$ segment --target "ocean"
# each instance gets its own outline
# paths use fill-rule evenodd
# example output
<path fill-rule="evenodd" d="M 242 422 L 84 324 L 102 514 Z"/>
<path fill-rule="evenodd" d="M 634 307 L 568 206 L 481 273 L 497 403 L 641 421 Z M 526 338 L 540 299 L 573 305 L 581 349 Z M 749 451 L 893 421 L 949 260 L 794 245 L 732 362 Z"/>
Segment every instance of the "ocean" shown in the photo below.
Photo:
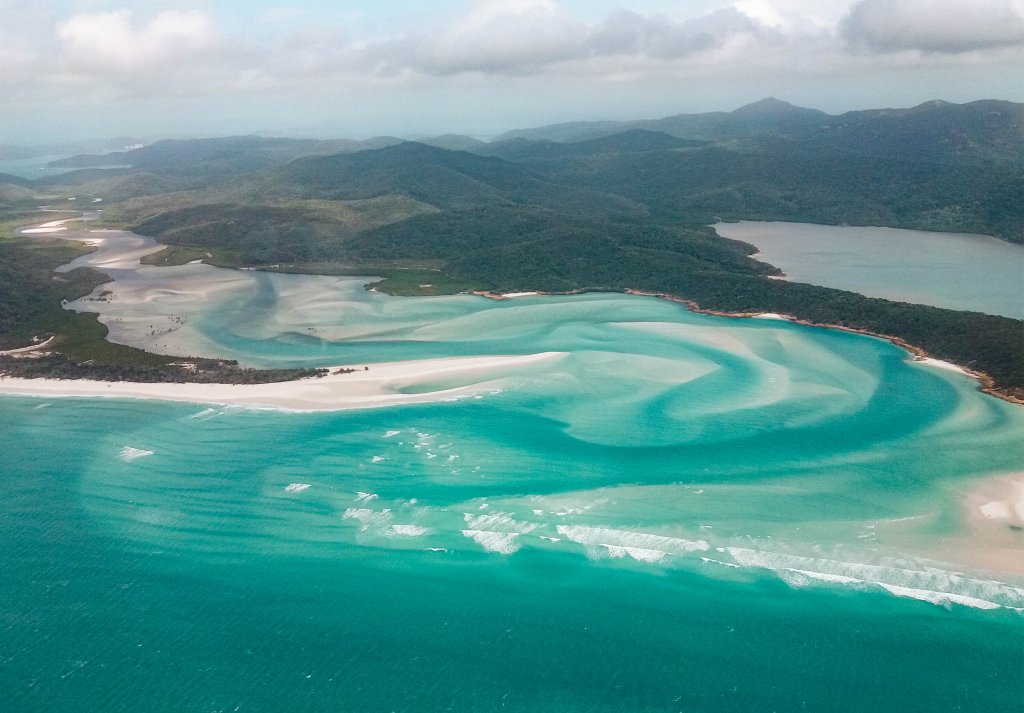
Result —
<path fill-rule="evenodd" d="M 193 265 L 176 268 L 115 267 L 118 281 L 73 306 L 99 310 L 116 340 L 174 353 L 226 356 L 254 365 L 372 365 L 379 362 L 465 355 L 557 352 L 562 355 L 473 382 L 469 376 L 419 377 L 393 384 L 396 391 L 438 394 L 430 403 L 321 413 L 103 398 L 0 397 L 3 474 L 0 483 L 0 691 L 11 711 L 835 711 L 1010 711 L 1024 703 L 1024 537 L 998 509 L 1024 465 L 1024 410 L 978 392 L 977 383 L 956 372 L 920 364 L 884 340 L 765 319 L 730 319 L 692 314 L 673 302 L 627 295 L 527 296 L 498 302 L 472 296 L 397 298 L 363 290 L 366 280 L 240 272 Z"/>

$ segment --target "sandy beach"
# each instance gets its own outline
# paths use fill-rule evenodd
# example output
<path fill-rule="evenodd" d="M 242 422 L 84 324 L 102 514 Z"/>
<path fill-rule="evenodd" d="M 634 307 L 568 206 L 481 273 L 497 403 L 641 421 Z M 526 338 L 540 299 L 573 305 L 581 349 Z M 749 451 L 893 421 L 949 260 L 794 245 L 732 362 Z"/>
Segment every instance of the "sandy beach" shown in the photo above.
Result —
<path fill-rule="evenodd" d="M 967 370 L 960 366 L 947 361 L 925 356 L 915 357 L 913 361 L 916 363 L 934 367 L 940 369 L 953 372 L 972 378 L 978 379 L 979 376 Z"/>
<path fill-rule="evenodd" d="M 523 367 L 562 358 L 563 352 L 546 352 L 517 356 L 458 357 L 373 364 L 355 367 L 332 367 L 327 376 L 285 382 L 261 384 L 143 383 L 82 380 L 34 379 L 0 377 L 0 393 L 51 398 L 68 397 L 106 397 L 173 401 L 293 411 L 332 411 L 458 399 L 501 389 L 502 378 Z M 461 383 L 457 386 L 435 390 L 404 392 L 411 387 L 427 384 L 436 380 Z M 351 372 L 338 371 L 346 368 L 357 368 Z"/>

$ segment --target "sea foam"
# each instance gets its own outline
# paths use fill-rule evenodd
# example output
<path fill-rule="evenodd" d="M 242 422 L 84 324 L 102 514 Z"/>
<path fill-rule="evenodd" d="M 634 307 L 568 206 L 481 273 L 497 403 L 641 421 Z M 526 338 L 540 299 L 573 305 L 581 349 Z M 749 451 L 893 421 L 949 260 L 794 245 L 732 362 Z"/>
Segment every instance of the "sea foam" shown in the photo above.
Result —
<path fill-rule="evenodd" d="M 590 547 L 596 546 L 603 550 L 589 550 L 593 552 L 602 551 L 613 559 L 628 556 L 638 561 L 652 563 L 661 561 L 670 555 L 680 555 L 709 550 L 708 542 L 634 531 L 576 525 L 558 525 L 556 529 L 558 534 L 571 541 Z"/>
<path fill-rule="evenodd" d="M 465 529 L 461 531 L 463 535 L 474 540 L 487 551 L 505 554 L 512 554 L 520 549 L 520 545 L 517 540 L 521 533 L 509 532 L 499 532 L 470 529 Z"/>
<path fill-rule="evenodd" d="M 728 546 L 725 550 L 739 566 L 770 570 L 792 586 L 805 586 L 814 581 L 850 586 L 860 589 L 879 588 L 896 596 L 911 598 L 939 605 L 957 604 L 982 609 L 1008 608 L 1018 610 L 1024 607 L 1024 589 L 992 580 L 980 579 L 932 567 L 914 568 L 914 563 L 906 562 L 887 564 L 858 563 L 825 558 L 816 558 Z"/>
<path fill-rule="evenodd" d="M 118 454 L 118 459 L 124 462 L 129 462 L 144 457 L 154 455 L 154 451 L 135 448 L 125 445 Z"/>
<path fill-rule="evenodd" d="M 461 531 L 463 535 L 472 539 L 488 551 L 509 554 L 516 552 L 521 546 L 517 540 L 520 535 L 528 533 L 537 528 L 538 524 L 516 520 L 510 513 L 500 512 L 489 512 L 481 514 L 464 513 L 463 517 L 467 527 Z"/>
<path fill-rule="evenodd" d="M 390 509 L 375 510 L 367 508 L 347 508 L 343 514 L 343 518 L 355 520 L 360 523 L 360 530 L 365 532 L 372 527 L 382 529 L 388 526 L 393 515 Z"/>

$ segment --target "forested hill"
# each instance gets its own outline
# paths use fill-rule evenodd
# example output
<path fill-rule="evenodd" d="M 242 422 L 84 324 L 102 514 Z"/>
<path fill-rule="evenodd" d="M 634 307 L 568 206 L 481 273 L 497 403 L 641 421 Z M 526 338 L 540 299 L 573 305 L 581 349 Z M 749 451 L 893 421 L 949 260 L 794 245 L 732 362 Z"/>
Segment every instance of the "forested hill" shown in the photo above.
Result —
<path fill-rule="evenodd" d="M 653 214 L 667 218 L 701 211 L 730 219 L 763 219 L 876 225 L 992 234 L 1013 242 L 1024 242 L 1024 104 L 986 100 L 963 105 L 932 101 L 912 109 L 853 112 L 836 117 L 770 99 L 729 113 L 691 115 L 611 126 L 570 124 L 510 134 L 495 146 L 515 144 L 517 149 L 503 154 L 510 160 L 527 162 L 549 179 L 614 192 L 644 204 Z M 575 136 L 582 139 L 568 147 L 612 140 L 621 134 L 589 139 L 595 127 L 600 131 L 640 125 L 690 140 L 725 137 L 692 150 L 594 153 L 574 156 L 563 149 L 558 161 L 542 160 L 552 136 Z"/>
<path fill-rule="evenodd" d="M 1011 155 L 1020 160 L 1024 154 L 1024 104 L 1005 101 L 985 100 L 959 105 L 936 100 L 908 109 L 879 109 L 848 112 L 840 115 L 830 115 L 817 110 L 797 107 L 773 97 L 731 111 L 676 115 L 660 119 L 613 122 L 575 122 L 511 131 L 496 137 L 495 142 L 519 139 L 542 141 L 579 142 L 635 129 L 655 131 L 690 140 L 719 141 L 761 134 L 771 134 L 840 150 L 860 151 L 864 149 L 908 151 L 910 156 L 924 149 L 925 156 L 953 151 L 964 157 L 1003 160 Z"/>
<path fill-rule="evenodd" d="M 30 181 L 11 175 L 0 173 L 0 210 L 27 201 L 31 201 L 37 192 L 34 186 Z"/>
<path fill-rule="evenodd" d="M 138 170 L 202 170 L 207 173 L 213 168 L 242 171 L 282 164 L 303 156 L 345 153 L 377 148 L 402 143 L 401 138 L 381 137 L 360 141 L 343 139 L 327 141 L 251 136 L 233 136 L 184 140 L 165 140 L 130 150 L 96 154 L 80 154 L 48 163 L 49 168 L 88 168 L 126 166 Z"/>
<path fill-rule="evenodd" d="M 588 140 L 636 129 L 660 132 L 685 139 L 708 140 L 720 140 L 767 131 L 789 133 L 811 129 L 825 124 L 833 117 L 821 111 L 799 107 L 774 98 L 767 98 L 731 112 L 713 112 L 697 114 L 681 114 L 658 119 L 623 121 L 570 122 L 534 128 L 509 131 L 497 137 L 496 142 L 518 139 L 570 142 Z"/>
<path fill-rule="evenodd" d="M 439 271 L 437 277 L 410 282 L 473 285 L 509 290 L 637 289 L 668 293 L 714 309 L 733 311 L 781 311 L 816 322 L 834 323 L 902 338 L 944 358 L 988 372 L 1006 389 L 1024 389 L 1024 322 L 875 300 L 838 291 L 765 279 L 774 270 L 748 258 L 754 247 L 721 239 L 707 226 L 717 218 L 861 224 L 985 233 L 1024 243 L 1024 106 L 1001 101 L 956 105 L 934 102 L 911 109 L 857 112 L 836 117 L 771 99 L 728 113 L 688 115 L 628 124 L 577 124 L 528 132 L 487 143 L 449 134 L 425 143 L 388 140 L 331 143 L 252 138 L 160 143 L 131 152 L 127 168 L 73 172 L 41 180 L 27 188 L 39 193 L 102 197 L 106 220 L 158 238 L 175 250 L 153 259 L 166 263 L 200 258 L 230 265 L 272 266 L 276 269 L 374 271 L 414 267 Z M 8 184 L 14 201 L 23 200 L 24 182 Z"/>

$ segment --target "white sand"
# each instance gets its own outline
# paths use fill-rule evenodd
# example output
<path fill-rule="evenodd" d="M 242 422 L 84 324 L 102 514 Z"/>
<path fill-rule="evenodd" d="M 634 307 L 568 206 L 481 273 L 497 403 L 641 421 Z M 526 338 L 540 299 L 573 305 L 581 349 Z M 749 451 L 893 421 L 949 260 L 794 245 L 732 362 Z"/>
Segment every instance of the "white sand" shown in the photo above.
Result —
<path fill-rule="evenodd" d="M 125 231 L 102 229 L 94 230 L 75 230 L 59 236 L 62 239 L 78 242 L 97 249 L 93 252 L 82 256 L 57 271 L 83 266 L 113 269 L 131 269 L 140 267 L 140 260 L 147 255 L 162 251 L 166 246 Z"/>
<path fill-rule="evenodd" d="M 44 234 L 60 232 L 68 229 L 64 223 L 74 220 L 81 220 L 77 218 L 71 218 L 56 220 L 40 224 L 30 228 L 21 229 L 18 233 L 25 234 Z"/>
<path fill-rule="evenodd" d="M 48 345 L 56 338 L 52 336 L 42 342 L 37 344 L 33 344 L 23 347 L 0 351 L 0 355 L 11 355 L 32 352 L 43 349 Z"/>
<path fill-rule="evenodd" d="M 969 377 L 976 378 L 974 375 L 959 366 L 946 361 L 941 360 L 930 357 L 915 357 L 914 362 L 957 373 Z"/>
<path fill-rule="evenodd" d="M 965 516 L 970 536 L 965 538 L 950 538 L 934 556 L 938 559 L 961 562 L 966 566 L 1016 574 L 1024 576 L 1024 471 L 990 477 L 972 485 L 969 491 L 959 493 L 963 499 Z"/>
<path fill-rule="evenodd" d="M 44 227 L 24 229 L 19 232 L 23 234 L 35 234 L 54 233 L 68 230 L 65 226 L 57 226 L 55 227 Z"/>
<path fill-rule="evenodd" d="M 375 364 L 369 365 L 369 369 L 280 383 L 235 385 L 227 384 L 136 383 L 75 380 L 0 378 L 0 393 L 45 397 L 108 397 L 174 401 L 295 411 L 329 411 L 456 399 L 463 398 L 500 388 L 500 379 L 516 368 L 563 357 L 560 351 L 518 356 L 460 357 Z M 436 379 L 461 379 L 462 385 L 435 391 L 401 393 L 402 389 Z"/>
<path fill-rule="evenodd" d="M 985 519 L 1001 521 L 1017 527 L 1024 527 L 1024 474 L 1019 474 L 1015 476 L 1010 476 L 997 482 L 998 491 L 989 490 L 986 494 L 983 490 L 982 495 L 997 496 L 993 499 L 988 500 L 977 506 L 978 511 Z"/>

